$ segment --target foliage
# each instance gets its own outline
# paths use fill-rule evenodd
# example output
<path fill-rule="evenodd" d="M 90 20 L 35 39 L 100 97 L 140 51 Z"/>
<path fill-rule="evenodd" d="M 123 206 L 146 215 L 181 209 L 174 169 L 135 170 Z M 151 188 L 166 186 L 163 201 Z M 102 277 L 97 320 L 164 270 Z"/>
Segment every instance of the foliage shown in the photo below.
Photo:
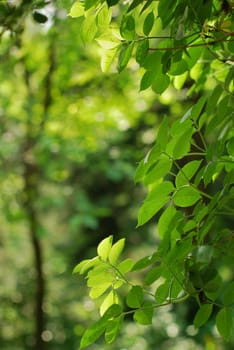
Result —
<path fill-rule="evenodd" d="M 118 259 L 123 247 L 123 240 L 117 241 L 112 247 L 112 236 L 108 237 L 99 244 L 96 258 L 82 261 L 73 271 L 87 274 L 87 285 L 91 288 L 89 297 L 102 300 L 100 308 L 101 316 L 98 322 L 88 328 L 82 337 L 81 349 L 93 343 L 104 333 L 107 342 L 112 344 L 120 330 L 123 317 L 131 313 L 135 322 L 145 325 L 151 324 L 154 310 L 164 305 L 181 303 L 188 299 L 196 300 L 197 308 L 193 323 L 198 328 L 206 325 L 211 315 L 215 317 L 217 330 L 222 337 L 228 340 L 233 337 L 233 272 L 226 278 L 222 271 L 233 267 L 233 229 L 230 224 L 230 219 L 233 215 L 234 141 L 233 115 L 234 69 L 233 34 L 234 36 L 233 1 L 210 0 L 193 2 L 189 0 L 167 1 L 140 1 L 136 0 L 123 4 L 119 1 L 75 1 L 70 12 L 71 17 L 77 17 L 82 28 L 81 36 L 84 42 L 89 42 L 95 39 L 101 48 L 101 67 L 105 72 L 117 58 L 117 69 L 121 73 L 134 58 L 142 76 L 140 83 L 140 91 L 150 88 L 157 94 L 168 96 L 171 91 L 183 89 L 193 103 L 183 116 L 173 122 L 169 116 L 165 116 L 159 128 L 155 144 L 138 166 L 134 181 L 143 183 L 148 189 L 147 195 L 139 211 L 137 227 L 144 225 L 156 215 L 158 223 L 157 227 L 160 240 L 159 246 L 151 254 L 134 263 L 130 260 L 126 259 L 119 263 Z M 128 272 L 143 271 L 145 275 L 140 284 L 132 283 Z M 118 293 L 120 287 L 129 287 L 123 302 Z M 124 304 L 131 310 L 124 311 Z"/>

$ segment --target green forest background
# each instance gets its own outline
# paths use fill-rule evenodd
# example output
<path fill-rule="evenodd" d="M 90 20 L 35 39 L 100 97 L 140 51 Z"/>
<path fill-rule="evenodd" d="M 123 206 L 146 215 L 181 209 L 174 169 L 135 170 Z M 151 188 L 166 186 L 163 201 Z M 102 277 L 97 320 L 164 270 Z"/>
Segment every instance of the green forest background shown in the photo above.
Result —
<path fill-rule="evenodd" d="M 0 263 L 0 349 L 7 350 L 35 349 L 35 327 L 38 315 L 36 309 L 40 297 L 43 305 L 43 349 L 58 350 L 78 350 L 80 338 L 88 324 L 99 317 L 95 305 L 90 299 L 83 279 L 72 273 L 74 267 L 80 260 L 94 256 L 97 244 L 105 237 L 113 234 L 115 239 L 127 237 L 126 256 L 140 258 L 155 249 L 158 241 L 155 220 L 141 228 L 136 229 L 137 213 L 145 195 L 143 187 L 134 183 L 135 168 L 154 142 L 159 124 L 166 114 L 172 119 L 184 114 L 191 102 L 186 96 L 189 85 L 180 90 L 171 87 L 160 97 L 149 91 L 139 92 L 139 78 L 135 61 L 130 61 L 127 69 L 119 74 L 113 66 L 108 73 L 101 73 L 98 47 L 93 43 L 83 43 L 78 21 L 67 16 L 72 4 L 71 0 L 58 0 L 44 10 L 48 20 L 43 24 L 43 17 L 21 13 L 8 17 L 9 23 L 4 22 L 4 7 L 2 3 L 0 17 L 2 25 L 0 48 L 0 163 Z M 198 332 L 192 325 L 195 305 L 190 302 L 160 309 L 155 316 L 152 327 L 138 326 L 129 318 L 115 344 L 109 345 L 101 341 L 89 347 L 90 350 L 151 350 L 155 349 L 164 350 L 216 350 L 233 349 L 233 342 L 226 343 L 218 337 L 212 320 Z M 221 272 L 228 279 L 233 272 L 225 266 Z"/>

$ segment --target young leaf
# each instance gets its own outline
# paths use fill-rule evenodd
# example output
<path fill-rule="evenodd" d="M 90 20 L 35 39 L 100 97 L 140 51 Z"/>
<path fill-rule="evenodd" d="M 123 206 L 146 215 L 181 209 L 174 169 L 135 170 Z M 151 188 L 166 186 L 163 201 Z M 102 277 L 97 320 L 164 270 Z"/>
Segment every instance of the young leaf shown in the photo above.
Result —
<path fill-rule="evenodd" d="M 126 300 L 127 305 L 131 308 L 140 308 L 143 302 L 143 292 L 142 287 L 138 286 L 133 286 L 130 291 L 129 291 L 127 295 Z"/>
<path fill-rule="evenodd" d="M 113 236 L 109 236 L 100 242 L 97 248 L 97 252 L 99 257 L 104 261 L 106 261 L 108 257 L 112 244 Z"/>
<path fill-rule="evenodd" d="M 186 187 L 182 187 L 177 190 L 174 194 L 173 199 L 174 204 L 180 207 L 186 207 L 194 205 L 201 197 L 199 192 L 195 189 L 192 187 L 188 186 Z"/>
<path fill-rule="evenodd" d="M 151 302 L 146 301 L 143 305 L 140 310 L 135 311 L 134 316 L 134 320 L 138 323 L 143 325 L 147 325 L 152 324 L 153 311 L 153 307 L 151 303 Z"/>
<path fill-rule="evenodd" d="M 118 270 L 123 274 L 125 274 L 130 271 L 131 271 L 132 267 L 133 267 L 134 263 L 132 259 L 129 258 L 124 260 L 118 265 Z"/>
<path fill-rule="evenodd" d="M 221 336 L 227 340 L 232 336 L 233 332 L 233 320 L 231 311 L 228 308 L 224 307 L 226 308 L 222 308 L 218 313 L 216 317 L 216 326 Z"/>
<path fill-rule="evenodd" d="M 198 311 L 197 312 L 194 319 L 193 323 L 196 328 L 198 328 L 200 327 L 207 322 L 212 312 L 213 306 L 212 304 L 202 304 Z"/>
<path fill-rule="evenodd" d="M 106 311 L 113 305 L 115 304 L 119 304 L 118 297 L 115 291 L 111 290 L 107 296 L 105 298 L 102 303 L 100 307 L 100 315 L 103 316 Z"/>
<path fill-rule="evenodd" d="M 100 261 L 99 257 L 95 257 L 92 259 L 86 259 L 81 262 L 78 264 L 76 266 L 73 271 L 73 273 L 77 273 L 82 274 L 89 270 L 91 268 L 98 265 Z"/>
<path fill-rule="evenodd" d="M 121 254 L 125 244 L 125 238 L 118 240 L 112 247 L 111 247 L 108 258 L 111 264 L 115 265 L 117 262 L 120 255 Z"/>
<path fill-rule="evenodd" d="M 72 6 L 70 10 L 69 15 L 70 16 L 74 18 L 76 18 L 84 16 L 85 11 L 84 8 L 83 3 L 79 2 L 81 1 L 76 1 Z"/>

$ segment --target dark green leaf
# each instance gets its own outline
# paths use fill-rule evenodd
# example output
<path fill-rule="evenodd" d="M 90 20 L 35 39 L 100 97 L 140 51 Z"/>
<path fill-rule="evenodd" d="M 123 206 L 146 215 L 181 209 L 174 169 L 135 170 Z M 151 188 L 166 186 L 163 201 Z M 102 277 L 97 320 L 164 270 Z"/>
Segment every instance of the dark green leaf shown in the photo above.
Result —
<path fill-rule="evenodd" d="M 121 36 L 128 41 L 130 41 L 134 40 L 136 34 L 135 31 L 135 21 L 133 17 L 134 16 L 129 15 L 123 17 L 121 22 L 120 29 Z"/>
<path fill-rule="evenodd" d="M 105 339 L 108 344 L 112 344 L 115 340 L 117 336 L 118 335 L 122 324 L 123 318 L 124 317 L 118 317 L 118 318 L 111 320 L 108 321 L 106 328 L 105 335 Z"/>
<path fill-rule="evenodd" d="M 212 304 L 202 304 L 198 311 L 197 312 L 194 319 L 193 323 L 196 328 L 198 328 L 205 324 L 208 320 L 212 312 L 213 306 Z"/>
<path fill-rule="evenodd" d="M 46 15 L 42 14 L 41 12 L 35 11 L 33 13 L 33 17 L 35 21 L 41 24 L 46 23 L 48 19 Z"/>
<path fill-rule="evenodd" d="M 127 65 L 131 57 L 133 48 L 133 44 L 132 43 L 130 44 L 123 44 L 121 48 L 118 60 L 118 71 L 121 72 Z"/>
<path fill-rule="evenodd" d="M 144 21 L 143 28 L 143 33 L 147 36 L 148 36 L 152 29 L 154 24 L 154 20 L 155 20 L 153 12 L 151 11 L 146 17 Z"/>
<path fill-rule="evenodd" d="M 169 72 L 170 75 L 180 75 L 187 71 L 188 69 L 188 67 L 186 61 L 182 59 L 182 60 L 178 61 L 180 62 L 176 62 L 172 64 L 171 64 Z"/>
<path fill-rule="evenodd" d="M 146 71 L 143 76 L 140 83 L 140 91 L 142 91 L 150 87 L 154 79 L 154 77 L 155 73 L 152 71 Z"/>
<path fill-rule="evenodd" d="M 162 276 L 162 268 L 164 268 L 160 265 L 158 266 L 157 266 L 151 269 L 147 274 L 145 278 L 145 282 L 148 286 L 149 285 L 156 281 L 157 279 L 158 281 L 158 278 Z"/>
<path fill-rule="evenodd" d="M 99 321 L 93 324 L 89 327 L 86 330 L 81 338 L 80 349 L 84 348 L 94 343 L 104 332 L 107 324 L 107 320 L 103 318 L 102 317 Z"/>
<path fill-rule="evenodd" d="M 149 46 L 149 41 L 148 39 L 140 41 L 137 45 L 136 56 L 136 60 L 137 62 L 140 66 L 143 65 L 144 62 L 146 58 L 148 52 Z"/>
<path fill-rule="evenodd" d="M 133 0 L 127 11 L 128 12 L 132 11 L 132 10 L 138 6 L 138 5 L 142 3 L 142 0 Z"/>
<path fill-rule="evenodd" d="M 226 305 L 230 305 L 234 303 L 234 282 L 229 283 L 225 289 L 223 298 L 225 306 Z"/>
<path fill-rule="evenodd" d="M 117 4 L 119 4 L 117 3 L 121 0 L 106 0 L 107 3 L 109 7 L 111 7 Z"/>

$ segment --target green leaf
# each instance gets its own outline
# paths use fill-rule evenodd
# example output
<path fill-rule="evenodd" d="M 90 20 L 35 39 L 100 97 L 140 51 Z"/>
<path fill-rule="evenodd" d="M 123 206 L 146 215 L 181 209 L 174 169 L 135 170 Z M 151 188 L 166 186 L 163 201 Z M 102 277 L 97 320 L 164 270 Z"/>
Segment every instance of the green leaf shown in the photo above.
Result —
<path fill-rule="evenodd" d="M 228 308 L 224 307 L 226 308 L 222 308 L 218 313 L 216 317 L 216 326 L 220 334 L 224 339 L 229 340 L 233 334 L 233 322 L 232 315 L 231 311 Z"/>
<path fill-rule="evenodd" d="M 148 39 L 140 41 L 137 45 L 136 54 L 136 62 L 141 66 L 142 66 L 146 58 L 148 52 L 149 46 L 149 41 Z"/>
<path fill-rule="evenodd" d="M 176 209 L 172 206 L 170 206 L 172 205 L 168 206 L 160 217 L 159 221 L 158 222 L 158 228 L 159 236 L 162 240 L 167 231 L 172 231 L 175 227 L 177 222 L 175 222 L 175 220 L 178 221 Z"/>
<path fill-rule="evenodd" d="M 84 1 L 85 5 L 85 10 L 88 10 L 89 9 L 98 3 L 100 0 L 86 0 Z"/>
<path fill-rule="evenodd" d="M 106 72 L 110 69 L 111 65 L 117 56 L 119 51 L 119 47 L 116 47 L 112 49 L 108 49 L 103 52 L 101 58 L 101 68 L 104 73 Z"/>
<path fill-rule="evenodd" d="M 80 348 L 81 349 L 86 347 L 94 343 L 104 332 L 107 324 L 107 320 L 102 318 L 101 319 L 87 328 L 83 335 L 81 339 Z"/>
<path fill-rule="evenodd" d="M 170 172 L 172 165 L 172 160 L 167 157 L 163 157 L 165 158 L 160 159 L 156 164 L 151 167 L 147 173 L 144 178 L 144 185 L 148 185 L 153 183 L 157 181 L 158 179 L 162 178 Z"/>
<path fill-rule="evenodd" d="M 117 4 L 119 4 L 117 3 L 121 0 L 106 0 L 107 3 L 109 7 L 111 7 Z"/>
<path fill-rule="evenodd" d="M 142 0 L 133 0 L 127 11 L 127 13 L 131 11 L 135 8 L 140 4 L 142 3 Z"/>
<path fill-rule="evenodd" d="M 162 75 L 162 66 L 161 62 L 162 56 L 163 55 L 161 52 L 157 51 L 155 52 L 149 52 L 144 62 L 143 67 L 147 70 L 155 72 L 155 74 L 161 73 Z"/>
<path fill-rule="evenodd" d="M 90 290 L 89 294 L 90 298 L 95 299 L 99 298 L 102 294 L 103 295 L 112 284 L 112 282 L 106 282 L 104 281 L 100 284 L 95 284 Z"/>
<path fill-rule="evenodd" d="M 196 253 L 196 261 L 202 263 L 209 264 L 211 262 L 213 255 L 213 247 L 208 245 L 201 245 L 203 246 L 199 246 Z"/>
<path fill-rule="evenodd" d="M 158 73 L 154 79 L 152 83 L 152 89 L 155 93 L 162 94 L 168 87 L 170 83 L 170 79 L 167 74 Z"/>
<path fill-rule="evenodd" d="M 148 221 L 167 203 L 170 199 L 169 193 L 173 192 L 174 188 L 171 182 L 165 181 L 161 184 L 159 184 L 153 187 L 153 188 L 149 193 L 145 201 L 139 211 L 138 216 L 138 223 L 137 225 L 138 227 L 142 225 Z"/>
<path fill-rule="evenodd" d="M 130 258 L 123 260 L 118 266 L 118 270 L 123 274 L 125 274 L 130 271 L 131 271 L 132 268 L 134 264 L 134 261 Z"/>
<path fill-rule="evenodd" d="M 155 294 L 155 299 L 158 303 L 162 303 L 168 299 L 170 291 L 171 281 L 166 280 L 166 281 L 159 286 L 157 288 Z"/>
<path fill-rule="evenodd" d="M 198 328 L 205 324 L 208 320 L 211 314 L 213 309 L 213 305 L 211 304 L 202 304 L 198 311 L 197 312 L 193 321 L 194 326 L 197 328 Z"/>
<path fill-rule="evenodd" d="M 146 71 L 143 76 L 140 83 L 140 91 L 146 90 L 146 89 L 150 87 L 154 79 L 154 77 L 155 73 L 152 71 Z"/>
<path fill-rule="evenodd" d="M 151 303 L 147 301 L 148 302 L 145 302 L 141 308 L 142 309 L 136 310 L 133 317 L 136 322 L 143 325 L 147 325 L 152 324 L 153 310 L 152 304 Z"/>
<path fill-rule="evenodd" d="M 113 290 L 111 290 L 107 295 L 103 301 L 100 307 L 100 313 L 102 317 L 106 311 L 113 305 L 119 304 L 118 299 L 118 297 L 115 291 Z"/>
<path fill-rule="evenodd" d="M 89 270 L 89 269 L 98 265 L 100 261 L 99 257 L 95 257 L 92 259 L 86 259 L 81 262 L 78 264 L 76 266 L 73 271 L 73 273 L 78 273 L 82 274 Z"/>
<path fill-rule="evenodd" d="M 99 257 L 104 261 L 107 261 L 108 256 L 110 252 L 112 244 L 113 236 L 111 235 L 100 242 L 97 248 L 97 252 Z"/>
<path fill-rule="evenodd" d="M 178 61 L 180 62 L 176 62 L 172 64 L 171 64 L 169 72 L 170 75 L 180 75 L 184 73 L 188 70 L 188 67 L 186 61 L 182 59 L 182 60 Z"/>
<path fill-rule="evenodd" d="M 182 187 L 177 190 L 174 194 L 173 199 L 174 204 L 180 207 L 186 207 L 194 205 L 201 197 L 199 192 L 195 189 L 192 187 L 188 186 L 186 187 Z"/>
<path fill-rule="evenodd" d="M 146 17 L 144 21 L 143 28 L 143 33 L 147 36 L 149 35 L 153 27 L 155 19 L 154 16 L 153 12 L 151 11 Z"/>
<path fill-rule="evenodd" d="M 97 29 L 96 20 L 95 16 L 88 16 L 83 23 L 82 28 L 82 39 L 84 43 L 89 42 L 90 42 L 94 39 L 97 32 Z"/>
<path fill-rule="evenodd" d="M 127 295 L 126 300 L 127 305 L 131 308 L 140 308 L 143 302 L 143 291 L 142 287 L 135 285 L 137 286 L 133 286 L 130 291 L 129 291 Z"/>
<path fill-rule="evenodd" d="M 100 30 L 104 30 L 108 29 L 109 23 L 110 25 L 112 15 L 112 11 L 110 10 L 106 4 L 103 4 L 101 8 L 98 13 L 97 18 L 98 27 L 102 29 Z"/>
<path fill-rule="evenodd" d="M 146 284 L 149 285 L 156 281 L 157 279 L 158 281 L 158 278 L 162 276 L 162 271 L 163 267 L 160 265 L 158 266 L 157 266 L 153 268 L 146 274 L 145 281 Z"/>
<path fill-rule="evenodd" d="M 143 269 L 151 265 L 155 262 L 160 260 L 161 258 L 157 252 L 152 255 L 141 258 L 140 260 L 135 263 L 132 269 L 132 271 L 135 271 Z"/>
<path fill-rule="evenodd" d="M 156 139 L 158 144 L 161 146 L 161 150 L 165 150 L 168 140 L 168 117 L 166 116 L 164 116 L 163 120 L 160 124 L 157 135 Z"/>
<path fill-rule="evenodd" d="M 105 339 L 108 344 L 112 344 L 115 340 L 117 336 L 119 333 L 123 320 L 123 316 L 121 317 L 117 317 L 119 318 L 113 319 L 108 321 L 105 333 Z"/>
<path fill-rule="evenodd" d="M 118 61 L 118 72 L 120 73 L 127 65 L 131 57 L 133 48 L 133 43 L 129 43 L 131 44 L 123 44 L 120 50 Z"/>
<path fill-rule="evenodd" d="M 179 172 L 176 177 L 175 183 L 177 188 L 182 186 L 188 184 L 189 182 L 196 173 L 199 168 L 200 164 L 201 164 L 201 160 L 194 160 L 185 165 Z"/>
<path fill-rule="evenodd" d="M 115 265 L 117 262 L 123 250 L 125 243 L 125 238 L 123 238 L 118 241 L 111 247 L 108 258 L 111 264 Z"/>
<path fill-rule="evenodd" d="M 134 40 L 136 34 L 135 31 L 135 21 L 133 16 L 129 15 L 125 16 L 123 16 L 120 27 L 120 33 L 122 37 L 128 41 L 130 41 Z"/>
<path fill-rule="evenodd" d="M 224 303 L 226 306 L 230 305 L 234 303 L 234 282 L 229 283 L 225 289 L 223 297 Z"/>
<path fill-rule="evenodd" d="M 76 18 L 84 16 L 85 10 L 83 5 L 84 4 L 79 1 L 76 1 L 72 6 L 68 15 L 74 18 Z"/>
<path fill-rule="evenodd" d="M 166 152 L 171 156 L 176 159 L 180 159 L 182 158 L 189 152 L 191 144 L 190 144 L 193 132 L 193 128 L 192 127 L 188 129 L 187 129 L 181 134 L 179 134 L 170 141 L 166 149 Z M 181 124 L 181 128 L 183 131 L 183 127 Z"/>

